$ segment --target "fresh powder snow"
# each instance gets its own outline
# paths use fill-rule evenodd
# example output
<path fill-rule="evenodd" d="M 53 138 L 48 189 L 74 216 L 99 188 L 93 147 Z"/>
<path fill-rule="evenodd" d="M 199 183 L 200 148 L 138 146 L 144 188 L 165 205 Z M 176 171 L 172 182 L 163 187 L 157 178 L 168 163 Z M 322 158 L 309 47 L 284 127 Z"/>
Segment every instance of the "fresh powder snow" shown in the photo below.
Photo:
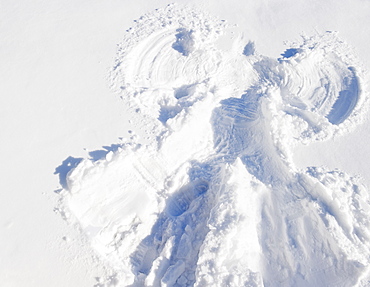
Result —
<path fill-rule="evenodd" d="M 143 132 L 140 136 L 130 130 L 131 137 L 100 152 L 90 152 L 90 159 L 69 159 L 65 164 L 73 164 L 68 174 L 60 175 L 63 189 L 60 193 L 62 214 L 69 223 L 77 223 L 102 261 L 114 271 L 114 276 L 100 280 L 100 286 L 367 286 L 370 255 L 370 214 L 369 193 L 357 179 L 341 171 L 315 167 L 300 170 L 294 164 L 292 151 L 296 144 L 325 140 L 351 131 L 363 118 L 366 111 L 367 97 L 364 69 L 350 47 L 333 32 L 301 37 L 301 41 L 291 45 L 276 59 L 261 55 L 253 42 L 237 37 L 224 50 L 221 36 L 229 30 L 227 22 L 194 9 L 171 5 L 140 17 L 126 33 L 118 48 L 117 56 L 109 77 L 111 87 L 127 104 L 135 114 L 131 121 Z"/>

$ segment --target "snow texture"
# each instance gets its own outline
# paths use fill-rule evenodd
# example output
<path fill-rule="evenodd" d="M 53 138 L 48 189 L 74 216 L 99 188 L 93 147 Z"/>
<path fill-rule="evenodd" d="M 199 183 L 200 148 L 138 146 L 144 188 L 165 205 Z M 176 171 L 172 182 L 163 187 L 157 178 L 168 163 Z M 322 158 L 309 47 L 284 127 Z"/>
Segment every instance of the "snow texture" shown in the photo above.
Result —
<path fill-rule="evenodd" d="M 288 48 L 278 60 L 259 55 L 253 42 L 246 43 L 238 37 L 228 51 L 217 49 L 217 39 L 228 28 L 225 22 L 201 12 L 171 5 L 141 17 L 127 33 L 119 47 L 115 64 L 110 75 L 112 88 L 135 110 L 148 131 L 148 144 L 128 140 L 119 146 L 106 147 L 101 159 L 98 152 L 81 161 L 69 172 L 63 185 L 64 208 L 72 213 L 70 220 L 78 222 L 101 258 L 116 271 L 117 277 L 105 286 L 366 286 L 370 254 L 369 220 L 370 216 L 369 193 L 356 179 L 340 171 L 316 167 L 299 170 L 294 165 L 291 152 L 295 143 L 322 140 L 350 131 L 361 119 L 365 111 L 367 96 L 363 83 L 364 71 L 351 49 L 332 32 L 303 38 L 301 42 Z"/>

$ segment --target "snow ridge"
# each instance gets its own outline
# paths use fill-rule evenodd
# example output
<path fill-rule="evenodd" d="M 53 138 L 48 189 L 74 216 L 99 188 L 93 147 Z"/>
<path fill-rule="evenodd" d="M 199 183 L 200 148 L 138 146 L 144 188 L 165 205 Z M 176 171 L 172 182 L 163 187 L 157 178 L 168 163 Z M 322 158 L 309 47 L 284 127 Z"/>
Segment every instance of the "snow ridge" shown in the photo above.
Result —
<path fill-rule="evenodd" d="M 370 217 L 369 193 L 358 181 L 342 172 L 311 167 L 304 171 L 297 170 L 290 158 L 294 143 L 326 139 L 349 130 L 359 122 L 366 110 L 367 95 L 364 91 L 364 72 L 350 48 L 333 33 L 302 38 L 302 42 L 287 49 L 278 60 L 257 54 L 253 42 L 245 43 L 238 37 L 228 52 L 217 49 L 217 39 L 228 26 L 225 22 L 195 10 L 169 5 L 139 19 L 120 45 L 114 67 L 110 75 L 111 85 L 138 115 L 138 125 L 146 125 L 149 142 L 146 146 L 129 141 L 99 160 L 84 159 L 67 175 L 67 186 L 63 193 L 64 204 L 89 238 L 94 249 L 117 273 L 117 279 L 109 282 L 105 286 L 366 286 L 370 254 L 369 231 Z"/>

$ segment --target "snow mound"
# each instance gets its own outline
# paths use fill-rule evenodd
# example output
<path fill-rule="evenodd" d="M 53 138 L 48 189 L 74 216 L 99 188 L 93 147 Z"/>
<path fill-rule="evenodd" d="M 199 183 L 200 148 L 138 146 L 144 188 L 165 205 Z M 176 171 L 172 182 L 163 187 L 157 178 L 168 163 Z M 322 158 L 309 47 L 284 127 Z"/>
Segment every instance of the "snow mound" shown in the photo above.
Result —
<path fill-rule="evenodd" d="M 135 111 L 140 111 L 141 120 L 153 136 L 147 145 L 128 142 L 112 150 L 101 160 L 83 159 L 68 175 L 63 194 L 65 208 L 69 211 L 102 259 L 116 271 L 117 277 L 109 286 L 352 286 L 366 281 L 370 257 L 369 224 L 370 213 L 369 194 L 358 181 L 342 172 L 311 167 L 304 171 L 296 170 L 290 154 L 294 143 L 325 139 L 348 130 L 361 120 L 367 98 L 363 84 L 364 72 L 348 46 L 333 33 L 303 38 L 301 43 L 287 49 L 279 60 L 258 55 L 253 42 L 236 41 L 228 52 L 217 49 L 216 40 L 227 27 L 225 22 L 194 10 L 169 5 L 137 20 L 135 26 L 129 30 L 119 48 L 115 65 L 110 75 L 111 85 Z"/>

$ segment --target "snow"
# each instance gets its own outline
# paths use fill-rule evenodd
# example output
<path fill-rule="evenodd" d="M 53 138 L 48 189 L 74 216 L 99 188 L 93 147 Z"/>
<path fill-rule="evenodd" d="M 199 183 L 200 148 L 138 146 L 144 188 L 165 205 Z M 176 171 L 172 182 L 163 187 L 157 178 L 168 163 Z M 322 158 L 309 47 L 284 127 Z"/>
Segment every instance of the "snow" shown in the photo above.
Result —
<path fill-rule="evenodd" d="M 123 1 L 94 2 L 79 1 L 63 5 L 56 1 L 30 3 L 24 6 L 3 1 L 3 11 L 2 79 L 2 132 L 7 141 L 3 145 L 3 182 L 2 217 L 1 280 L 7 286 L 48 286 L 53 281 L 56 286 L 167 286 L 367 286 L 369 258 L 369 194 L 363 183 L 369 184 L 368 168 L 362 160 L 370 153 L 362 138 L 368 134 L 366 127 L 367 97 L 367 68 L 370 63 L 367 47 L 369 1 L 315 2 L 286 0 L 257 2 L 240 5 L 240 1 L 210 3 L 203 1 L 195 8 L 183 7 L 188 1 L 179 1 L 179 5 L 144 1 L 129 5 Z"/>
<path fill-rule="evenodd" d="M 349 47 L 333 33 L 304 37 L 298 46 L 287 50 L 279 60 L 264 56 L 255 51 L 246 53 L 241 37 L 236 39 L 230 50 L 217 49 L 217 39 L 227 28 L 226 22 L 190 9 L 170 5 L 138 19 L 121 44 L 111 75 L 112 86 L 121 96 L 146 122 L 146 145 L 130 140 L 98 161 L 85 159 L 67 175 L 67 187 L 62 193 L 64 200 L 62 206 L 72 214 L 69 220 L 78 222 L 100 256 L 116 271 L 118 283 L 128 286 L 244 286 L 251 284 L 258 286 L 328 286 L 333 285 L 354 286 L 367 276 L 369 246 L 367 242 L 368 214 L 368 196 L 365 190 L 361 199 L 357 195 L 361 185 L 347 175 L 313 168 L 304 171 L 296 168 L 290 156 L 294 144 L 327 139 L 338 133 L 344 133 L 361 121 L 366 110 L 367 94 L 363 88 L 364 70 Z M 251 206 L 239 204 L 253 199 Z M 363 207 L 359 214 L 355 206 Z"/>

